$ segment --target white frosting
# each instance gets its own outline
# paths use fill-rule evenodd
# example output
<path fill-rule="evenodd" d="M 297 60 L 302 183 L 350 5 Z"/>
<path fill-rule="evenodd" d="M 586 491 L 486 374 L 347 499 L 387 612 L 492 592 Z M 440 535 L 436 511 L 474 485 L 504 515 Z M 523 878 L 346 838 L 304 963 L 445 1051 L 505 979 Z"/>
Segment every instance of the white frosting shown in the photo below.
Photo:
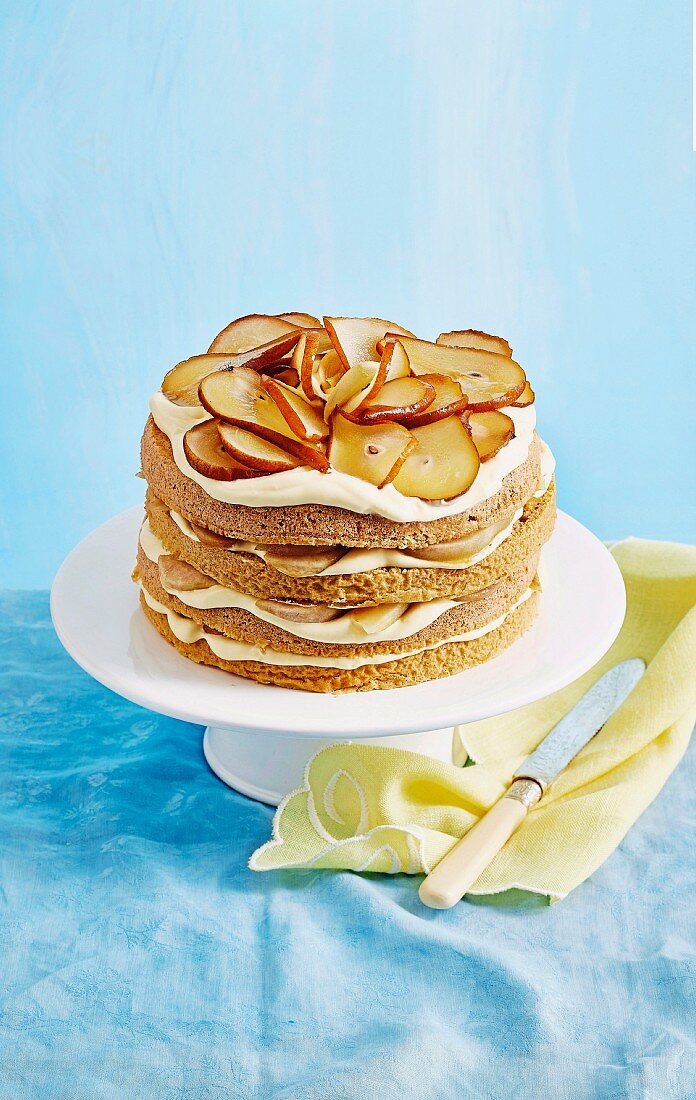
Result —
<path fill-rule="evenodd" d="M 301 623 L 277 616 L 259 607 L 255 599 L 243 593 L 219 584 L 204 588 L 186 591 L 171 587 L 160 577 L 163 589 L 190 607 L 202 610 L 233 608 L 243 609 L 261 620 L 298 637 L 330 644 L 345 644 L 356 645 L 404 639 L 427 627 L 447 611 L 467 600 L 438 599 L 408 605 L 398 619 L 386 628 L 368 634 L 348 610 L 339 618 L 324 623 Z M 146 519 L 140 532 L 140 544 L 148 559 L 157 564 L 160 555 L 168 554 L 167 549 L 152 530 Z"/>
<path fill-rule="evenodd" d="M 541 472 L 539 488 L 533 493 L 534 497 L 539 498 L 544 496 L 549 486 L 554 475 L 556 463 L 553 455 L 547 444 L 540 438 L 540 462 Z"/>
<path fill-rule="evenodd" d="M 444 517 L 463 513 L 498 492 L 505 477 L 526 460 L 534 434 L 536 415 L 534 404 L 522 409 L 506 408 L 515 425 L 515 437 L 487 462 L 483 463 L 471 487 L 463 494 L 450 501 L 433 502 L 403 496 L 390 484 L 381 489 L 359 478 L 332 469 L 325 473 L 305 467 L 256 478 L 220 481 L 204 476 L 193 469 L 187 461 L 183 447 L 183 436 L 188 429 L 211 417 L 201 406 L 183 406 L 174 404 L 160 391 L 151 397 L 150 407 L 155 424 L 170 439 L 174 460 L 181 473 L 196 483 L 212 498 L 225 503 L 245 505 L 257 508 L 313 504 L 333 506 L 362 514 L 376 514 L 395 522 L 428 522 Z"/>
<path fill-rule="evenodd" d="M 182 643 L 191 644 L 203 639 L 214 654 L 221 659 L 232 661 L 252 661 L 281 666 L 292 665 L 352 669 L 367 665 L 383 664 L 429 650 L 433 650 L 448 644 L 472 640 L 493 631 L 503 624 L 508 615 L 527 600 L 532 595 L 532 588 L 528 589 L 505 614 L 485 626 L 407 653 L 380 654 L 361 657 L 330 657 L 312 656 L 283 652 L 239 642 L 229 638 L 209 633 L 202 627 L 187 617 L 171 611 L 149 594 L 141 584 L 144 600 L 154 611 L 166 615 L 171 631 Z"/>

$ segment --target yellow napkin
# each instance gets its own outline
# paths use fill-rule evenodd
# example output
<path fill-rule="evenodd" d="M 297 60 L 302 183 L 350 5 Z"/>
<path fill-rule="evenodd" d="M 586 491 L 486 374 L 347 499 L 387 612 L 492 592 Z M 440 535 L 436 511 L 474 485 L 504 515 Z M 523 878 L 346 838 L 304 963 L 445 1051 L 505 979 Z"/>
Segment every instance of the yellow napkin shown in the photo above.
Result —
<path fill-rule="evenodd" d="M 608 667 L 628 657 L 641 657 L 649 664 L 645 675 L 628 699 L 550 788 L 544 798 L 470 891 L 483 895 L 517 887 L 559 899 L 588 877 L 612 852 L 638 817 L 656 796 L 685 751 L 696 719 L 696 547 L 631 539 L 616 544 L 611 550 L 622 572 L 627 590 L 627 614 L 620 635 L 607 655 L 586 675 L 552 696 L 510 714 L 454 729 L 454 760 L 474 765 L 463 768 L 404 750 L 346 742 L 322 750 L 309 762 L 303 786 L 289 795 L 279 807 L 273 822 L 273 839 L 254 852 L 249 866 L 256 871 L 305 866 L 397 873 L 427 872 L 503 793 L 520 761 L 534 748 L 559 719 Z"/>

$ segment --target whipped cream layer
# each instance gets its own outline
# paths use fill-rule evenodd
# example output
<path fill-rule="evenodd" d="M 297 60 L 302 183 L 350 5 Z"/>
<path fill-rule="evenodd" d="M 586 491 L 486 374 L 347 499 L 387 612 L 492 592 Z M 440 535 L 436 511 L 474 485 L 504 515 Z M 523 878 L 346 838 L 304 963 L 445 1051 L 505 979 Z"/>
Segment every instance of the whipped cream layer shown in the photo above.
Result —
<path fill-rule="evenodd" d="M 505 411 L 514 422 L 515 437 L 492 458 L 481 465 L 473 484 L 465 493 L 449 501 L 428 501 L 401 495 L 391 483 L 380 489 L 366 481 L 333 469 L 325 473 L 305 467 L 250 479 L 219 481 L 202 475 L 191 467 L 184 452 L 183 437 L 190 428 L 212 417 L 201 406 L 184 406 L 173 403 L 160 391 L 151 397 L 150 408 L 155 424 L 170 440 L 174 460 L 181 473 L 197 484 L 208 496 L 223 503 L 245 505 L 256 508 L 316 504 L 341 508 L 357 513 L 379 515 L 394 522 L 427 522 L 462 513 L 497 493 L 507 475 L 526 461 L 534 436 L 536 421 L 535 404 L 522 408 L 507 407 Z"/>
<path fill-rule="evenodd" d="M 146 603 L 152 610 L 166 616 L 171 631 L 180 642 L 191 645 L 202 639 L 219 659 L 235 662 L 250 661 L 280 666 L 294 665 L 330 668 L 353 669 L 368 665 L 384 664 L 454 643 L 473 640 L 492 632 L 504 623 L 508 616 L 531 596 L 532 588 L 527 589 L 505 614 L 482 627 L 409 652 L 350 657 L 332 657 L 310 656 L 284 652 L 240 642 L 218 635 L 209 633 L 192 619 L 174 612 L 150 595 L 141 583 L 140 587 Z"/>
<path fill-rule="evenodd" d="M 360 623 L 367 609 L 343 610 L 341 616 L 328 622 L 297 622 L 271 613 L 259 605 L 258 601 L 246 594 L 216 583 L 209 587 L 191 590 L 182 590 L 169 586 L 161 575 L 160 582 L 165 591 L 190 607 L 200 610 L 235 608 L 246 611 L 263 621 L 297 637 L 329 644 L 354 645 L 399 641 L 414 635 L 434 622 L 447 611 L 469 601 L 465 600 L 438 599 L 419 603 L 396 605 L 381 605 L 387 613 L 391 607 L 402 610 L 393 623 L 371 632 Z M 147 558 L 157 565 L 160 556 L 170 553 L 145 520 L 140 533 L 140 544 Z"/>

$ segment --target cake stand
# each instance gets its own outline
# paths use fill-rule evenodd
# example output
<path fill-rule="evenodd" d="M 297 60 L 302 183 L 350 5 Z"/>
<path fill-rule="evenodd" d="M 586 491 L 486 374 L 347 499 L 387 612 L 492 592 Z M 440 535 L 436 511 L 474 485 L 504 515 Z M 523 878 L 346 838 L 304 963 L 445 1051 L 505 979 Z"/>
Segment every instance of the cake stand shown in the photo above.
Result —
<path fill-rule="evenodd" d="M 67 556 L 54 581 L 50 609 L 60 641 L 83 669 L 119 695 L 161 714 L 206 726 L 202 749 L 213 772 L 227 784 L 253 798 L 273 805 L 300 782 L 308 759 L 323 746 L 343 740 L 361 740 L 407 748 L 451 761 L 452 727 L 515 709 L 556 691 L 587 671 L 608 649 L 622 625 L 626 595 L 620 571 L 604 545 L 579 523 L 561 511 L 552 537 L 544 550 L 541 573 L 543 590 L 539 615 L 530 630 L 497 658 L 458 675 L 405 688 L 334 695 L 310 693 L 263 685 L 187 660 L 162 639 L 139 608 L 138 590 L 130 579 L 143 512 L 140 505 L 120 514 L 93 531 Z"/>

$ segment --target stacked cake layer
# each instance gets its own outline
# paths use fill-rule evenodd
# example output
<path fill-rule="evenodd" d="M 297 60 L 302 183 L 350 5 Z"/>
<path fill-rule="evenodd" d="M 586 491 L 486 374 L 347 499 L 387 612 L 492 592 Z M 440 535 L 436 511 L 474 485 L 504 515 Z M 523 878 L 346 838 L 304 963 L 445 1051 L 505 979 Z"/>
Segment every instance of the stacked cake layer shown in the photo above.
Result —
<path fill-rule="evenodd" d="M 160 634 L 187 657 L 265 683 L 319 692 L 399 687 L 455 673 L 491 658 L 516 640 L 535 618 L 540 594 L 537 569 L 541 548 L 551 534 L 556 514 L 552 458 L 535 431 L 534 394 L 504 341 L 478 333 L 453 333 L 444 338 L 461 343 L 426 344 L 394 325 L 372 319 L 316 319 L 296 314 L 280 318 L 244 318 L 225 329 L 208 353 L 175 367 L 154 399 L 142 442 L 142 469 L 149 486 L 135 572 L 143 610 Z"/>

